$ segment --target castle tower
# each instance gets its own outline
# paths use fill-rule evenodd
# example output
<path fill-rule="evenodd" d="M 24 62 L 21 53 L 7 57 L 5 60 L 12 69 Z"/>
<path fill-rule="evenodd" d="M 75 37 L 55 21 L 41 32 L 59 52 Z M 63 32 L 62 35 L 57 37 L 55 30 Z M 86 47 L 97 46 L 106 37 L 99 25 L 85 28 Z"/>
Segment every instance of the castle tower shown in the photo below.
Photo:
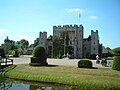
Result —
<path fill-rule="evenodd" d="M 96 55 L 100 53 L 98 53 L 99 49 L 99 41 L 98 30 L 95 31 L 95 33 L 92 29 L 91 32 L 91 55 Z"/>
<path fill-rule="evenodd" d="M 84 29 L 82 25 L 78 25 L 80 26 L 76 25 L 72 26 L 73 25 L 63 25 L 63 27 L 61 26 L 53 26 L 53 37 L 56 38 L 56 37 L 60 39 L 63 39 L 64 42 L 64 37 L 65 39 L 64 35 L 67 31 L 69 38 L 69 48 L 70 54 L 72 52 L 73 57 L 76 58 L 82 58 L 82 48 L 83 44 L 82 46 L 83 42 L 83 29 Z"/>
<path fill-rule="evenodd" d="M 47 45 L 47 32 L 40 32 L 39 35 L 39 44 L 43 45 L 46 49 L 47 46 L 46 43 Z"/>
<path fill-rule="evenodd" d="M 76 58 L 82 58 L 83 50 L 82 51 L 83 45 L 83 32 L 84 28 L 81 24 L 78 28 L 78 26 L 75 26 L 76 34 L 76 38 L 75 36 L 76 40 L 76 43 L 75 41 L 76 45 L 75 44 L 76 48 L 75 53 L 74 53 Z"/>

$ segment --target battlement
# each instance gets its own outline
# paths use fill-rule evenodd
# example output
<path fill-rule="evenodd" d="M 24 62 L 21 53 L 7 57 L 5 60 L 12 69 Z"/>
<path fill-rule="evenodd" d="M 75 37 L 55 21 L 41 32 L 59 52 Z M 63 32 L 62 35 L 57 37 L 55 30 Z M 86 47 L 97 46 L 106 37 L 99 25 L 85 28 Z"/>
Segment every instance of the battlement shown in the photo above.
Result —
<path fill-rule="evenodd" d="M 75 25 L 77 24 L 73 25 L 66 25 L 60 26 L 62 25 L 54 26 L 53 25 L 53 29 L 57 29 L 58 27 L 58 29 L 67 28 L 78 28 L 83 27 L 81 23 L 81 25 Z"/>
<path fill-rule="evenodd" d="M 98 30 L 95 31 L 91 30 L 91 33 L 98 33 Z"/>
<path fill-rule="evenodd" d="M 43 37 L 46 38 L 47 36 L 47 32 L 44 31 L 39 33 L 39 37 Z"/>
<path fill-rule="evenodd" d="M 47 34 L 47 32 L 45 31 L 42 32 L 40 31 L 41 34 Z"/>

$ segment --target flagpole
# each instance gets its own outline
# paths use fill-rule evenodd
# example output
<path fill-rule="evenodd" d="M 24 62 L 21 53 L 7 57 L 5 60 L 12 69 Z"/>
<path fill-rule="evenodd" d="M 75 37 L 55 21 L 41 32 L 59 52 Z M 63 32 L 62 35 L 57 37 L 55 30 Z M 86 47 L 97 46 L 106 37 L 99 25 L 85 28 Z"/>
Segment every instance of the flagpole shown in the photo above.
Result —
<path fill-rule="evenodd" d="M 81 24 L 81 19 L 80 21 L 81 17 L 81 13 L 79 11 L 79 24 Z"/>

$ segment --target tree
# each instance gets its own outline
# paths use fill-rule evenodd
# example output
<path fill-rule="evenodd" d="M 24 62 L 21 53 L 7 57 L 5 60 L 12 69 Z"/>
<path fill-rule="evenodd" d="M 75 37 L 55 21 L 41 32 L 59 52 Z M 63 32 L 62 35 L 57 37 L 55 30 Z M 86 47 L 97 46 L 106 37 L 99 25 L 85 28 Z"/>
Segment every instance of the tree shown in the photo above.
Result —
<path fill-rule="evenodd" d="M 55 58 L 59 58 L 57 57 L 61 58 L 64 54 L 65 56 L 69 51 L 69 36 L 68 31 L 63 31 L 62 33 L 61 31 L 61 36 L 60 37 L 56 36 L 53 38 L 53 57 Z"/>
<path fill-rule="evenodd" d="M 35 48 L 38 44 L 39 46 L 39 38 L 36 38 L 36 40 L 34 40 L 34 46 Z"/>
<path fill-rule="evenodd" d="M 22 49 L 23 50 L 28 48 L 29 44 L 30 43 L 26 40 L 24 39 L 20 39 L 22 40 L 16 42 L 17 47 Z"/>
<path fill-rule="evenodd" d="M 113 66 L 112 64 L 112 69 L 120 71 L 120 47 L 116 47 L 118 48 L 114 48 L 113 51 L 115 56 L 114 57 Z"/>
<path fill-rule="evenodd" d="M 65 54 L 69 53 L 68 52 L 69 44 L 69 37 L 68 32 L 65 32 Z"/>
<path fill-rule="evenodd" d="M 53 56 L 54 58 L 58 58 L 59 54 L 59 49 L 60 45 L 59 40 L 60 42 L 59 38 L 55 37 L 54 36 L 53 45 Z"/>
<path fill-rule="evenodd" d="M 66 31 L 62 32 L 62 36 L 61 34 L 63 40 L 64 48 L 64 55 L 65 55 L 69 52 L 68 48 L 69 50 L 69 36 L 68 31 Z"/>
<path fill-rule="evenodd" d="M 120 55 L 120 47 L 116 47 L 118 48 L 115 48 L 111 51 L 113 51 L 115 55 Z"/>
<path fill-rule="evenodd" d="M 15 43 L 15 41 L 9 39 L 8 36 L 7 37 L 4 41 L 4 45 L 3 43 L 2 46 L 4 49 L 6 54 L 8 54 L 9 50 L 14 50 L 16 48 Z"/>
<path fill-rule="evenodd" d="M 16 42 L 16 46 L 20 53 L 23 54 L 24 54 L 27 49 L 28 49 L 29 43 L 27 40 L 23 39 L 21 39 L 21 40 Z"/>

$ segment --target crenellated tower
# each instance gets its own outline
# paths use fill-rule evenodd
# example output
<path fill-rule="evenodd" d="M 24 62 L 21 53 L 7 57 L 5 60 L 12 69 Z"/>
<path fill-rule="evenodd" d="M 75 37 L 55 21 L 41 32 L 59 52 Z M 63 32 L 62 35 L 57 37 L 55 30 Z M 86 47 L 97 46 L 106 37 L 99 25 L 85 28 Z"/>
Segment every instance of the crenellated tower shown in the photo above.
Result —
<path fill-rule="evenodd" d="M 43 31 L 45 32 L 40 32 L 39 35 L 39 44 L 43 45 L 46 49 L 47 45 L 47 32 Z"/>
<path fill-rule="evenodd" d="M 75 26 L 69 25 L 65 25 L 61 26 L 53 26 L 53 37 L 64 38 L 66 37 L 63 37 L 63 34 L 67 32 L 69 37 L 69 46 L 70 50 L 69 48 L 69 54 L 75 58 L 82 58 L 82 52 L 83 38 L 83 33 L 84 27 L 81 25 L 77 26 L 79 25 L 73 25 Z"/>
<path fill-rule="evenodd" d="M 91 32 L 91 55 L 95 55 L 93 54 L 97 55 L 99 50 L 99 39 L 98 30 L 95 31 L 95 33 L 92 29 Z"/>

